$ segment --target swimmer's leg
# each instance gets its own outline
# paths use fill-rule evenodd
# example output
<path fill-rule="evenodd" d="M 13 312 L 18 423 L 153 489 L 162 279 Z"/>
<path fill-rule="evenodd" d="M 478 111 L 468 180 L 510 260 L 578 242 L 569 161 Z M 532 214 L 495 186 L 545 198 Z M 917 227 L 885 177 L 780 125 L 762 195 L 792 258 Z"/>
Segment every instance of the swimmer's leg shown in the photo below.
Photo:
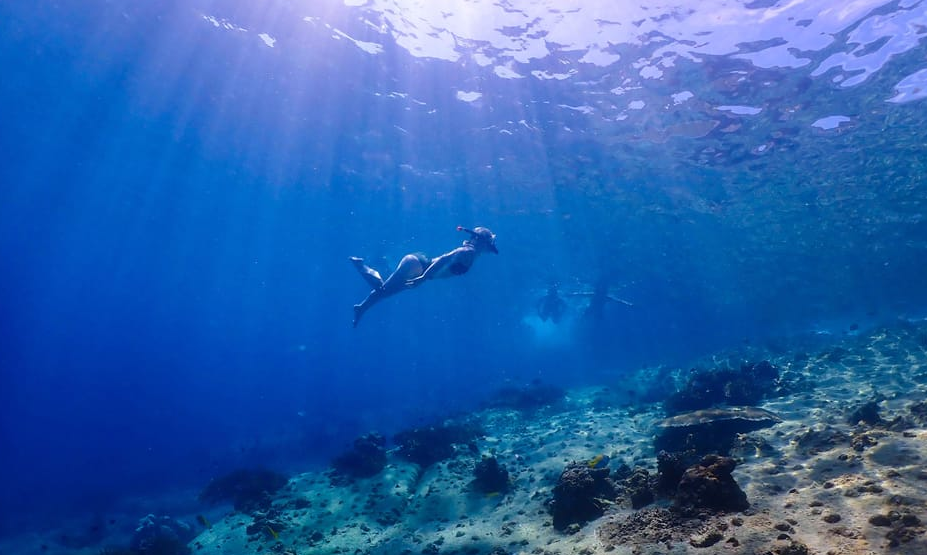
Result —
<path fill-rule="evenodd" d="M 384 281 L 374 281 L 372 275 L 379 279 L 379 273 L 363 264 L 363 260 L 358 258 L 351 259 L 360 272 L 374 288 L 360 304 L 354 306 L 354 317 L 353 324 L 356 328 L 363 314 L 372 306 L 382 300 L 408 289 L 406 282 L 425 273 L 425 268 L 420 257 L 413 255 L 406 255 L 400 262 L 393 274 Z"/>
<path fill-rule="evenodd" d="M 379 272 L 365 264 L 363 259 L 358 257 L 350 257 L 350 260 L 360 274 L 371 287 L 374 290 L 381 288 L 383 286 L 384 282 Z"/>
<path fill-rule="evenodd" d="M 403 257 L 393 274 L 388 277 L 383 284 L 382 289 L 390 295 L 397 293 L 408 288 L 406 283 L 410 280 L 420 276 L 425 272 L 425 268 L 420 257 L 415 255 L 410 254 Z"/>
<path fill-rule="evenodd" d="M 360 304 L 354 305 L 354 313 L 353 326 L 356 327 L 364 313 L 372 306 L 384 298 L 388 296 L 381 287 L 370 291 L 368 295 Z"/>

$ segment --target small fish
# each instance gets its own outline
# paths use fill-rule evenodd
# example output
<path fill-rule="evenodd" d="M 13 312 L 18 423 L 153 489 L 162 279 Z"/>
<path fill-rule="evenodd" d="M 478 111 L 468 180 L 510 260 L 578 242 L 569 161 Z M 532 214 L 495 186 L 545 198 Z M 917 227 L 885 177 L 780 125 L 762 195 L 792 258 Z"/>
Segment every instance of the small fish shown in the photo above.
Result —
<path fill-rule="evenodd" d="M 270 525 L 267 525 L 266 528 L 268 532 L 273 538 L 275 540 L 279 540 L 279 533 L 273 529 Z"/>
<path fill-rule="evenodd" d="M 486 497 L 488 498 L 492 498 L 496 497 L 500 495 L 500 492 L 496 491 L 492 491 L 485 494 Z"/>
<path fill-rule="evenodd" d="M 211 523 L 204 515 L 200 514 L 199 513 L 196 517 L 197 522 L 204 527 L 208 529 L 212 527 Z"/>
<path fill-rule="evenodd" d="M 604 454 L 598 454 L 587 462 L 587 466 L 594 469 L 606 467 L 610 461 L 610 457 Z"/>

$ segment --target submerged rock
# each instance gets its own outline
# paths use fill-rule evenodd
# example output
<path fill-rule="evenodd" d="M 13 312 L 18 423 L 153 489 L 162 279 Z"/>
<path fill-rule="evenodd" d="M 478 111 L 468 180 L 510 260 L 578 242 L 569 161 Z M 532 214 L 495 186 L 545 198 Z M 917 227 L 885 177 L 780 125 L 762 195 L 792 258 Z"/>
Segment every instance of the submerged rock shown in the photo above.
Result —
<path fill-rule="evenodd" d="M 917 516 L 909 512 L 901 512 L 892 510 L 885 514 L 877 514 L 870 517 L 869 523 L 877 527 L 886 527 L 890 529 L 885 533 L 885 538 L 889 540 L 889 547 L 896 547 L 903 543 L 906 543 L 925 533 L 925 529 Z"/>
<path fill-rule="evenodd" d="M 870 426 L 874 426 L 882 423 L 883 421 L 879 413 L 879 409 L 878 402 L 873 400 L 865 403 L 855 408 L 847 417 L 847 422 L 852 425 L 856 425 L 861 423 Z"/>
<path fill-rule="evenodd" d="M 187 544 L 196 534 L 191 526 L 184 522 L 168 516 L 157 516 L 150 514 L 140 520 L 130 543 L 130 549 L 141 555 L 188 555 L 191 551 Z"/>
<path fill-rule="evenodd" d="M 773 550 L 763 553 L 763 555 L 810 555 L 811 552 L 807 546 L 791 539 L 788 544 L 775 547 Z"/>
<path fill-rule="evenodd" d="M 912 404 L 908 407 L 911 417 L 915 423 L 921 426 L 927 425 L 927 401 L 920 401 Z"/>
<path fill-rule="evenodd" d="M 602 516 L 607 505 L 613 502 L 617 494 L 615 486 L 609 478 L 610 471 L 607 467 L 593 468 L 586 463 L 574 462 L 565 467 L 553 491 L 554 497 L 549 506 L 553 517 L 553 527 L 560 531 L 566 530 L 573 524 L 580 525 Z"/>
<path fill-rule="evenodd" d="M 743 460 L 764 457 L 776 456 L 778 450 L 764 438 L 756 435 L 749 435 L 739 434 L 734 439 L 727 455 Z"/>
<path fill-rule="evenodd" d="M 889 547 L 896 547 L 903 543 L 907 543 L 924 534 L 926 530 L 917 516 L 909 512 L 890 511 L 887 515 L 882 515 L 887 522 L 880 522 L 877 524 L 870 518 L 870 523 L 879 526 L 889 526 L 890 530 L 885 534 L 885 538 L 889 540 Z"/>
<path fill-rule="evenodd" d="M 698 456 L 710 454 L 728 454 L 738 434 L 742 434 L 772 426 L 783 421 L 779 416 L 769 411 L 755 407 L 728 407 L 697 410 L 668 418 L 657 424 L 660 430 L 655 441 L 655 451 L 678 452 L 694 451 Z"/>
<path fill-rule="evenodd" d="M 379 473 L 385 466 L 387 462 L 384 437 L 377 433 L 370 433 L 356 439 L 352 448 L 335 459 L 332 464 L 333 469 L 336 477 L 342 477 L 350 479 L 371 477 Z"/>
<path fill-rule="evenodd" d="M 432 426 L 401 431 L 395 435 L 394 440 L 399 447 L 397 454 L 407 460 L 426 467 L 438 462 L 455 456 L 457 452 L 455 446 L 459 444 L 466 445 L 469 450 L 476 450 L 474 440 L 484 434 L 482 430 L 478 425 L 467 423 L 462 424 L 446 423 L 438 426 Z"/>
<path fill-rule="evenodd" d="M 501 493 L 506 492 L 509 488 L 509 474 L 507 470 L 499 464 L 497 459 L 493 456 L 484 456 L 474 469 L 474 479 L 472 483 L 474 489 L 479 492 L 484 493 Z"/>
<path fill-rule="evenodd" d="M 861 452 L 871 447 L 878 445 L 879 439 L 885 437 L 887 433 L 876 430 L 869 430 L 858 433 L 854 433 L 851 438 L 851 446 L 854 451 Z"/>
<path fill-rule="evenodd" d="M 815 454 L 832 449 L 850 442 L 850 436 L 845 433 L 830 426 L 809 429 L 797 435 L 796 440 L 796 444 L 802 454 Z"/>
<path fill-rule="evenodd" d="M 741 511 L 749 508 L 747 497 L 733 478 L 731 474 L 737 464 L 731 457 L 705 456 L 700 463 L 686 470 L 679 483 L 675 501 L 677 507 L 684 510 L 708 509 L 722 511 Z"/>
<path fill-rule="evenodd" d="M 719 530 L 708 530 L 693 535 L 690 538 L 689 542 L 691 546 L 698 548 L 704 548 L 712 546 L 722 540 L 724 536 Z"/>
<path fill-rule="evenodd" d="M 286 484 L 288 480 L 286 476 L 266 469 L 240 469 L 213 480 L 205 487 L 199 495 L 199 499 L 204 502 L 215 504 L 226 502 L 231 502 L 237 511 L 249 513 L 269 507 L 271 503 L 273 495 Z"/>

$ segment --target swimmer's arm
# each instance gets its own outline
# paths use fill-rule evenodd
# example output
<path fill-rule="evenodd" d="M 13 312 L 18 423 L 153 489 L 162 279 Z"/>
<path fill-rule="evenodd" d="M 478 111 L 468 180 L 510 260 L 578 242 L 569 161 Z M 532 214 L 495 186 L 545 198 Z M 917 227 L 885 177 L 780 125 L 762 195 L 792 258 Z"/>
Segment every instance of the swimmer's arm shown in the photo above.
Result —
<path fill-rule="evenodd" d="M 608 300 L 629 306 L 629 307 L 634 305 L 630 302 L 626 300 L 607 295 L 606 298 Z"/>

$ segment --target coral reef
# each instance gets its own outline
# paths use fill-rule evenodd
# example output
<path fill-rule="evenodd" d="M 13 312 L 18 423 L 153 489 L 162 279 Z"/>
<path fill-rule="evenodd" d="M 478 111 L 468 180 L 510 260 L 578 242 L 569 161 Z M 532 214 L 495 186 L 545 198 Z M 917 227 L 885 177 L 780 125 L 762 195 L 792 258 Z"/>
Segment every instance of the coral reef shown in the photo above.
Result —
<path fill-rule="evenodd" d="M 764 398 L 776 395 L 776 389 L 779 378 L 779 369 L 766 360 L 758 363 L 744 363 L 738 370 L 727 368 L 719 368 L 711 370 L 699 370 L 693 369 L 684 387 L 666 399 L 664 407 L 669 415 L 721 405 L 755 405 Z"/>
<path fill-rule="evenodd" d="M 386 466 L 387 460 L 385 445 L 385 439 L 379 433 L 370 433 L 356 439 L 351 449 L 334 459 L 332 466 L 335 478 L 344 478 L 348 479 L 367 478 L 376 475 Z"/>
<path fill-rule="evenodd" d="M 709 454 L 728 454 L 738 435 L 772 426 L 782 421 L 780 417 L 772 412 L 754 407 L 729 407 L 723 408 L 704 409 L 677 415 L 666 419 L 659 423 L 660 430 L 654 442 L 656 451 L 679 452 L 694 451 L 698 457 Z"/>
<path fill-rule="evenodd" d="M 226 502 L 231 502 L 237 511 L 248 513 L 269 507 L 271 502 L 271 496 L 288 483 L 286 476 L 266 469 L 240 469 L 213 480 L 199 494 L 200 501 L 215 504 Z"/>
<path fill-rule="evenodd" d="M 639 509 L 655 501 L 656 479 L 644 468 L 638 467 L 632 470 L 626 465 L 622 464 L 612 475 L 611 479 L 618 493 L 618 498 L 627 500 L 633 509 Z"/>
<path fill-rule="evenodd" d="M 427 467 L 440 461 L 452 458 L 457 453 L 455 445 L 466 445 L 470 451 L 476 451 L 475 439 L 483 435 L 483 431 L 479 426 L 469 423 L 445 423 L 438 426 L 433 426 L 402 431 L 395 435 L 394 440 L 398 447 L 397 455 L 411 462 Z"/>
<path fill-rule="evenodd" d="M 593 468 L 587 463 L 572 462 L 564 468 L 553 491 L 554 496 L 548 505 L 552 515 L 554 528 L 560 531 L 570 530 L 578 531 L 578 527 L 601 516 L 604 512 L 605 507 L 617 497 L 616 487 L 609 478 L 610 471 L 607 467 Z"/>

